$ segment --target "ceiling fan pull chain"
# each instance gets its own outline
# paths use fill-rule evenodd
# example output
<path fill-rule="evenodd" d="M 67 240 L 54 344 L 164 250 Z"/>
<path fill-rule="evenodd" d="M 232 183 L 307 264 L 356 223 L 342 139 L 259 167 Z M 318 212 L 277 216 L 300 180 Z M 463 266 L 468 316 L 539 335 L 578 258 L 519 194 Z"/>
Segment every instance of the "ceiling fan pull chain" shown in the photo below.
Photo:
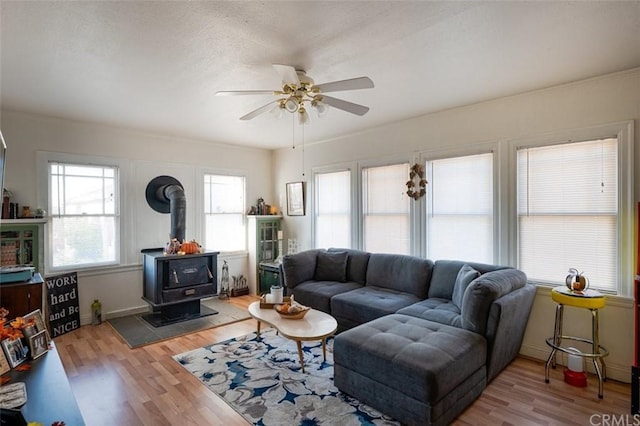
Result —
<path fill-rule="evenodd" d="M 304 124 L 302 124 L 302 175 L 304 178 L 305 174 L 305 141 Z"/>
<path fill-rule="evenodd" d="M 295 116 L 292 115 L 292 149 L 296 150 L 295 149 Z"/>

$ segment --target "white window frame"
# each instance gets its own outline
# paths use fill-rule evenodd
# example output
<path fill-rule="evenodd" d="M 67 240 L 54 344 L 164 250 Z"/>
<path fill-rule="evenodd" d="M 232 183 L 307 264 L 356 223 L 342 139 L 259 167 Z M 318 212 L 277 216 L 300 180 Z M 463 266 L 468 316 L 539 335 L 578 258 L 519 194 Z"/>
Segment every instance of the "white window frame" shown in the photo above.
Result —
<path fill-rule="evenodd" d="M 69 265 L 55 268 L 52 265 L 52 252 L 51 246 L 52 238 L 52 225 L 46 226 L 44 246 L 45 250 L 45 274 L 73 271 L 95 270 L 114 267 L 120 265 L 125 255 L 125 249 L 123 237 L 123 233 L 126 232 L 121 213 L 123 209 L 122 203 L 125 198 L 124 185 L 127 167 L 123 161 L 114 158 L 68 154 L 39 151 L 36 153 L 37 173 L 37 192 L 36 197 L 39 205 L 49 206 L 51 198 L 50 189 L 50 163 L 57 163 L 84 166 L 114 167 L 117 171 L 117 181 L 118 201 L 116 205 L 116 221 L 115 240 L 116 252 L 114 261 L 95 264 Z"/>
<path fill-rule="evenodd" d="M 397 156 L 381 161 L 364 161 L 358 164 L 357 175 L 357 194 L 358 210 L 353 213 L 358 222 L 358 240 L 357 238 L 358 249 L 364 250 L 364 233 L 364 187 L 363 170 L 369 168 L 382 167 L 408 163 L 410 168 L 418 159 L 414 156 Z M 417 253 L 417 249 L 421 236 L 417 233 L 416 229 L 421 230 L 420 225 L 416 225 L 419 208 L 417 203 L 410 199 L 409 208 L 409 255 Z M 403 190 L 402 186 L 399 190 Z"/>
<path fill-rule="evenodd" d="M 242 214 L 244 230 L 242 237 L 244 248 L 239 250 L 229 251 L 223 251 L 222 253 L 227 254 L 246 253 L 248 249 L 247 232 L 247 219 L 246 215 L 247 207 L 247 196 L 248 178 L 246 173 L 241 171 L 232 171 L 226 170 L 222 171 L 218 169 L 204 169 L 200 171 L 196 186 L 196 191 L 201 196 L 196 197 L 195 208 L 197 208 L 200 213 L 198 217 L 201 222 L 198 226 L 203 239 L 206 239 L 206 216 L 204 202 L 204 181 L 205 175 L 213 175 L 224 176 L 239 177 L 244 179 L 244 205 Z M 215 249 L 215 247 L 205 247 L 211 249 Z"/>
<path fill-rule="evenodd" d="M 501 153 L 498 144 L 482 144 L 474 146 L 472 149 L 465 148 L 461 149 L 438 151 L 422 152 L 420 156 L 420 162 L 425 168 L 425 172 L 428 178 L 429 171 L 426 163 L 439 160 L 488 154 L 492 154 L 492 237 L 493 241 L 491 257 L 496 264 L 500 263 L 501 244 L 500 243 L 500 219 L 501 215 L 499 182 Z M 425 224 L 420 229 L 421 234 L 420 251 L 422 257 L 429 258 L 428 238 L 427 234 L 430 208 L 428 205 L 430 198 L 430 188 L 431 182 L 427 182 L 427 192 L 422 202 L 420 203 L 421 211 L 419 212 L 421 224 Z"/>
<path fill-rule="evenodd" d="M 350 216 L 349 220 L 350 226 L 350 247 L 340 247 L 343 248 L 353 248 L 360 247 L 358 238 L 357 203 L 359 196 L 356 182 L 358 181 L 355 170 L 358 168 L 353 164 L 349 163 L 313 168 L 312 171 L 312 182 L 307 188 L 311 196 L 312 203 L 311 208 L 313 212 L 311 216 L 312 238 L 312 246 L 317 249 L 318 245 L 317 236 L 317 222 L 318 200 L 317 175 L 324 174 L 349 171 L 350 175 Z"/>
<path fill-rule="evenodd" d="M 633 297 L 634 267 L 634 251 L 633 236 L 635 212 L 633 198 L 633 181 L 634 177 L 633 160 L 633 121 L 625 121 L 578 129 L 553 132 L 534 137 L 509 141 L 509 153 L 508 192 L 511 196 L 509 202 L 509 216 L 511 220 L 509 224 L 509 263 L 517 266 L 518 258 L 518 227 L 517 204 L 517 153 L 519 149 L 555 145 L 563 143 L 602 139 L 614 137 L 618 138 L 618 216 L 617 235 L 618 243 L 617 276 L 616 295 L 624 297 Z M 549 286 L 549 283 L 543 283 L 533 282 L 538 285 Z M 564 277 L 558 277 L 558 284 L 563 281 Z"/>

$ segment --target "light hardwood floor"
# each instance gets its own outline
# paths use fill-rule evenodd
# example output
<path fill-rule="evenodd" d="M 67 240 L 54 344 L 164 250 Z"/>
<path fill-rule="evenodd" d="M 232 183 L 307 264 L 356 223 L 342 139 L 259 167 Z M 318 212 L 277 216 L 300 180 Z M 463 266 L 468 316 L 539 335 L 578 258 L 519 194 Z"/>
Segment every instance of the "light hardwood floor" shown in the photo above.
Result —
<path fill-rule="evenodd" d="M 130 426 L 147 425 L 248 425 L 246 421 L 224 402 L 172 359 L 173 355 L 255 331 L 255 320 L 247 320 L 131 350 L 106 322 L 97 326 L 88 325 L 59 337 L 55 341 L 74 393 L 86 422 L 90 426 L 108 425 Z M 630 385 L 609 380 L 605 384 L 604 399 L 597 398 L 597 381 L 590 375 L 587 388 L 577 388 L 564 383 L 561 368 L 551 371 L 551 384 L 544 384 L 544 364 L 540 361 L 518 358 L 488 385 L 482 394 L 454 423 L 460 425 L 577 425 L 636 424 L 630 413 Z M 249 295 L 231 299 L 230 303 L 245 307 L 255 299 Z M 606 422 L 602 414 L 614 415 L 626 422 L 618 423 Z"/>

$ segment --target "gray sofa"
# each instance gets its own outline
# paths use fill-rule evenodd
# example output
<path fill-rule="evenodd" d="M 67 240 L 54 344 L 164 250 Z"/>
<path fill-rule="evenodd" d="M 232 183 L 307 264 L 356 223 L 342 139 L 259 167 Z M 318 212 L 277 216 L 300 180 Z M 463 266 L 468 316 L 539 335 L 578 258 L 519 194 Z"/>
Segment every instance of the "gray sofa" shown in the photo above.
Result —
<path fill-rule="evenodd" d="M 535 287 L 527 283 L 526 274 L 514 268 L 470 262 L 447 260 L 433 261 L 405 255 L 370 253 L 356 250 L 332 248 L 328 250 L 311 250 L 284 257 L 282 265 L 283 282 L 289 294 L 293 294 L 298 302 L 330 314 L 337 319 L 339 333 L 334 340 L 334 382 L 340 390 L 393 417 L 405 424 L 448 424 L 481 394 L 487 383 L 514 359 L 518 354 L 535 294 Z"/>

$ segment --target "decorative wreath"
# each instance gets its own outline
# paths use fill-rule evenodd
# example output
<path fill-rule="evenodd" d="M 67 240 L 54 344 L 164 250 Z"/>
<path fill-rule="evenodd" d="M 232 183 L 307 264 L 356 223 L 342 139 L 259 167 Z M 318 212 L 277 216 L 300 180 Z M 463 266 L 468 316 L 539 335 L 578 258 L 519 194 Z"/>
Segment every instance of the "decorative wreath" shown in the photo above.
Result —
<path fill-rule="evenodd" d="M 420 164 L 416 163 L 411 167 L 409 175 L 409 179 L 406 183 L 407 189 L 406 194 L 411 198 L 417 200 L 426 194 L 426 186 L 428 182 L 424 177 L 424 169 Z M 417 187 L 416 186 L 416 178 L 418 178 Z"/>

